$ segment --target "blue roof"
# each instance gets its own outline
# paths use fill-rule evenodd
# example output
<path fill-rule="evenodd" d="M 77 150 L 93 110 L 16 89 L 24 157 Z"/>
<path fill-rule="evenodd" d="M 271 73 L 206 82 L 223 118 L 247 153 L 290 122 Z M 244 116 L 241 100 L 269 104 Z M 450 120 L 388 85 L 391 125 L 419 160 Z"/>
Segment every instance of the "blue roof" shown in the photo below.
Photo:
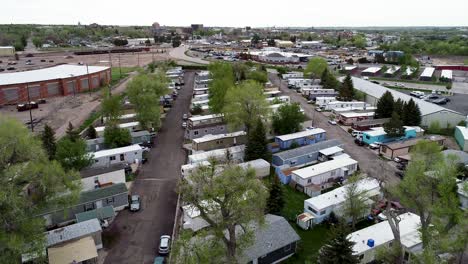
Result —
<path fill-rule="evenodd" d="M 283 160 L 285 160 L 305 155 L 311 153 L 320 151 L 320 150 L 336 146 L 341 146 L 342 144 L 339 140 L 334 139 L 320 142 L 314 144 L 308 145 L 293 149 L 289 150 L 288 150 L 274 154 L 273 156 L 277 156 Z"/>

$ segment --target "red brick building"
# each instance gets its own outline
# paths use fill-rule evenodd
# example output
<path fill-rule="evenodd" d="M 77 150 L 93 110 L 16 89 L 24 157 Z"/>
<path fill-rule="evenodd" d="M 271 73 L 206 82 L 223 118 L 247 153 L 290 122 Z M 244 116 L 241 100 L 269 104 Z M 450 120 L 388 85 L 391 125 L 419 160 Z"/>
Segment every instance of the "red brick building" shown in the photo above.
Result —
<path fill-rule="evenodd" d="M 95 89 L 109 84 L 111 79 L 111 72 L 110 67 L 96 66 L 68 65 L 64 64 L 48 68 L 21 72 L 7 73 L 0 74 L 0 105 L 20 103 L 28 101 L 28 92 L 30 100 L 35 100 L 41 98 L 47 98 L 57 96 L 63 96 Z"/>

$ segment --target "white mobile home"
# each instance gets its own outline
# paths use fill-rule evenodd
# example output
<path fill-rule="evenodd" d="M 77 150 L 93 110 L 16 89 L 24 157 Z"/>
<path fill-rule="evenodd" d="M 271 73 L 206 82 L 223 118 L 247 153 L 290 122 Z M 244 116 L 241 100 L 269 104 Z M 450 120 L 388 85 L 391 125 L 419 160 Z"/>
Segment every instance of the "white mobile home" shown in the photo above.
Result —
<path fill-rule="evenodd" d="M 281 93 L 282 92 L 278 90 L 274 90 L 272 91 L 265 91 L 264 93 L 265 97 L 270 98 L 279 96 Z"/>
<path fill-rule="evenodd" d="M 394 239 L 394 236 L 388 221 L 384 221 L 354 232 L 347 236 L 350 241 L 355 243 L 353 247 L 353 254 L 358 256 L 360 260 L 360 263 L 368 263 L 374 261 L 376 252 L 382 248 L 390 248 L 390 245 Z M 401 215 L 399 224 L 401 243 L 403 247 L 405 263 L 410 262 L 410 253 L 419 253 L 422 249 L 422 244 L 421 235 L 419 231 L 420 225 L 420 217 L 417 215 L 409 212 Z"/>
<path fill-rule="evenodd" d="M 289 73 L 282 74 L 282 78 L 286 80 L 293 78 L 303 78 L 304 75 L 303 72 L 287 72 Z"/>
<path fill-rule="evenodd" d="M 81 191 L 85 191 L 92 190 L 108 185 L 112 184 L 125 183 L 126 181 L 126 175 L 125 171 L 126 165 L 122 163 L 116 164 L 106 167 L 92 168 L 87 168 L 80 171 L 81 181 L 82 187 Z"/>
<path fill-rule="evenodd" d="M 336 215 L 340 217 L 344 216 L 343 207 L 346 200 L 347 184 L 331 191 L 306 200 L 304 202 L 304 212 L 311 214 L 313 217 L 313 223 L 318 224 L 327 219 L 332 212 Z M 371 209 L 370 207 L 373 202 L 369 199 L 380 196 L 380 189 L 378 181 L 370 178 L 366 178 L 356 183 L 358 192 L 363 194 L 369 202 L 365 202 L 369 204 L 369 210 Z M 363 217 L 369 213 L 367 211 Z"/>
<path fill-rule="evenodd" d="M 258 178 L 263 178 L 269 175 L 270 173 L 270 163 L 269 163 L 263 159 L 255 159 L 257 160 L 247 161 L 249 162 L 240 163 L 239 166 L 245 169 L 251 168 L 255 170 L 256 176 Z"/>
<path fill-rule="evenodd" d="M 351 109 L 365 109 L 366 106 L 370 106 L 370 105 L 364 102 L 356 101 L 349 102 L 339 101 L 334 101 L 327 103 L 325 106 L 325 110 L 331 111 L 333 110 L 347 108 Z"/>
<path fill-rule="evenodd" d="M 211 150 L 213 151 L 208 151 L 191 155 L 188 156 L 188 163 L 190 164 L 194 164 L 199 163 L 204 161 L 208 161 L 212 158 L 213 158 L 220 161 L 225 161 L 229 158 L 231 161 L 236 162 L 241 162 L 243 161 L 245 145 L 241 145 L 237 146 L 231 147 L 230 148 Z M 227 156 L 229 152 L 229 157 L 227 157 Z"/>
<path fill-rule="evenodd" d="M 197 95 L 193 96 L 192 101 L 192 103 L 199 102 L 197 101 L 202 101 L 209 100 L 209 94 L 199 94 L 201 95 Z"/>
<path fill-rule="evenodd" d="M 91 167 L 104 167 L 119 163 L 128 163 L 141 162 L 143 150 L 138 144 L 134 144 L 136 145 L 132 145 L 124 147 L 105 150 L 95 152 L 89 154 L 93 155 L 94 163 Z"/>
<path fill-rule="evenodd" d="M 126 129 L 132 132 L 136 131 L 140 129 L 139 122 L 131 122 L 127 123 L 119 124 L 119 128 Z M 100 126 L 102 127 L 96 127 L 95 129 L 99 137 L 100 137 L 104 135 L 105 126 Z"/>
<path fill-rule="evenodd" d="M 301 88 L 301 94 L 308 97 L 310 96 L 313 98 L 328 96 L 333 96 L 337 94 L 335 90 L 333 89 L 323 89 L 322 86 L 316 86 L 318 87 L 306 88 Z"/>
<path fill-rule="evenodd" d="M 296 188 L 300 190 L 312 197 L 319 195 L 321 190 L 332 186 L 335 181 L 341 181 L 345 179 L 356 171 L 359 163 L 355 160 L 346 156 L 342 157 L 338 156 L 332 160 L 321 163 L 300 169 L 292 172 L 292 181 L 296 184 Z"/>
<path fill-rule="evenodd" d="M 208 161 L 203 161 L 198 163 L 192 164 L 186 164 L 181 166 L 181 174 L 184 178 L 188 176 L 195 171 L 198 167 L 203 166 L 210 166 L 211 163 Z"/>
<path fill-rule="evenodd" d="M 285 95 L 285 96 L 272 97 L 266 98 L 267 102 L 272 103 L 276 102 L 281 103 L 290 103 L 290 97 Z"/>
<path fill-rule="evenodd" d="M 337 97 L 317 97 L 316 100 L 316 105 L 320 107 L 325 107 L 328 103 L 332 102 L 337 101 L 336 98 Z"/>

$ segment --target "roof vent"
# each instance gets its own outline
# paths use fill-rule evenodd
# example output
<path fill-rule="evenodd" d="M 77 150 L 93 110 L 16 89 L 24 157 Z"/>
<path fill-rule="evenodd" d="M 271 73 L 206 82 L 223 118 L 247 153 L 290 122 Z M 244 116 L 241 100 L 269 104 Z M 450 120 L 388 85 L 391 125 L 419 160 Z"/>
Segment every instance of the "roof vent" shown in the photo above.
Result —
<path fill-rule="evenodd" d="M 372 246 L 373 248 L 375 243 L 373 239 L 368 239 L 367 244 L 368 246 L 372 248 Z"/>

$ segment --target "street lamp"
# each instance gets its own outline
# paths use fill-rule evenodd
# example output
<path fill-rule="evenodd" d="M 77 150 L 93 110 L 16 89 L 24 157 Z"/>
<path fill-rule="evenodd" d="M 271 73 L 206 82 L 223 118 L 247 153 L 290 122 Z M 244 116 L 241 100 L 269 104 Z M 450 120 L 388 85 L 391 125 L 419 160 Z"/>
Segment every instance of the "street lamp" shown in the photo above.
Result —
<path fill-rule="evenodd" d="M 34 132 L 33 124 L 32 113 L 32 108 L 31 104 L 29 88 L 29 84 L 27 82 L 26 84 L 28 100 L 28 105 L 30 118 L 31 132 Z"/>

